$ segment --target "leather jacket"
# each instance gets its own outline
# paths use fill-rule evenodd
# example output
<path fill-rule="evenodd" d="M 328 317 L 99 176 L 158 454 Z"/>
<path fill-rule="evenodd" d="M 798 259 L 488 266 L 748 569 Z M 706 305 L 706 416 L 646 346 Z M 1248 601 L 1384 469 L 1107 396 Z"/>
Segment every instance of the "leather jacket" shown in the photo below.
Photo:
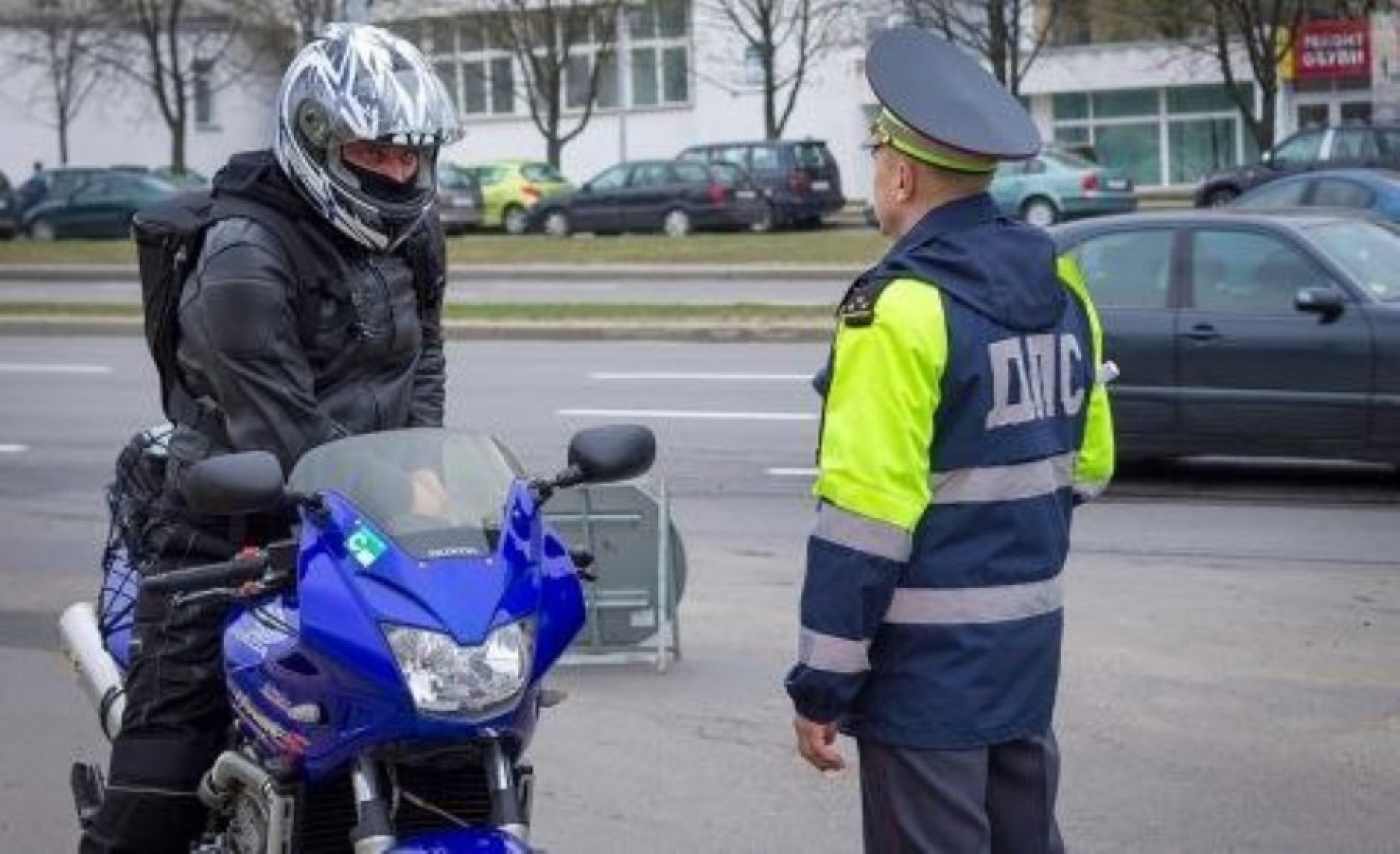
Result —
<path fill-rule="evenodd" d="M 274 453 L 288 472 L 306 450 L 339 437 L 396 428 L 443 424 L 445 377 L 440 298 L 422 302 L 414 281 L 414 270 L 403 253 L 376 253 L 341 236 L 306 204 L 281 171 L 270 151 L 236 155 L 214 178 L 215 193 L 245 196 L 312 225 L 331 251 L 318 253 L 313 281 L 298 281 L 282 238 L 251 218 L 230 218 L 215 223 L 207 233 L 198 261 L 183 288 L 179 313 L 178 364 L 193 396 L 214 413 L 213 428 L 178 424 L 171 440 L 167 496 L 179 487 L 180 473 L 194 461 L 227 452 L 260 449 Z M 439 255 L 436 271 L 446 269 Z M 441 238 L 431 242 L 441 252 Z"/>

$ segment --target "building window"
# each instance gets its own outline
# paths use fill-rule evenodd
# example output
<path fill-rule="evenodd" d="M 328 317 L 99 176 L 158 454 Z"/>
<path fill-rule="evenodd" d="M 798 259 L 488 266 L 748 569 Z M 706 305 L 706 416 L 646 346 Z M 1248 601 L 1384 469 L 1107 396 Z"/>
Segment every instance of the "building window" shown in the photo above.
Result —
<path fill-rule="evenodd" d="M 214 96 L 212 82 L 213 60 L 197 60 L 192 64 L 193 88 L 193 112 L 196 127 L 211 127 L 214 123 Z"/>
<path fill-rule="evenodd" d="M 690 98 L 689 3 L 684 0 L 649 0 L 631 10 L 627 18 L 631 49 L 632 105 L 637 106 L 651 106 L 688 103 Z"/>
<path fill-rule="evenodd" d="M 471 115 L 509 115 L 516 113 L 515 96 L 516 87 L 513 56 L 505 48 L 490 44 L 481 21 L 437 19 L 418 23 L 417 31 L 422 37 L 413 40 L 425 50 L 461 114 Z M 413 31 L 408 25 L 400 25 L 406 35 Z"/>
<path fill-rule="evenodd" d="M 600 62 L 594 106 L 600 109 L 609 109 L 619 107 L 618 88 L 618 72 L 615 49 L 615 18 L 593 18 L 587 40 L 580 38 L 573 41 L 565 66 L 564 81 L 565 107 L 572 110 L 582 110 L 587 106 L 594 68 Z"/>
<path fill-rule="evenodd" d="M 1218 85 L 1199 85 L 1160 89 L 1111 90 L 1091 93 L 1060 93 L 1051 97 L 1055 141 L 1068 147 L 1091 147 L 1097 162 L 1125 170 L 1138 185 L 1190 184 L 1214 169 L 1233 165 L 1253 153 L 1233 99 L 1225 87 Z"/>

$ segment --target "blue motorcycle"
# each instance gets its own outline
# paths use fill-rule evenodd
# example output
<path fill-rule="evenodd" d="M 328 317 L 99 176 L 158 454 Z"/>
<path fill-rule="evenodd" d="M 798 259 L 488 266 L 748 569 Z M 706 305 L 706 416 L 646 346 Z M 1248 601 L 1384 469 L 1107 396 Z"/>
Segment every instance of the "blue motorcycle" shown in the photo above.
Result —
<path fill-rule="evenodd" d="M 581 430 L 571 439 L 567 467 L 553 478 L 525 479 L 507 451 L 488 436 L 437 429 L 398 430 L 343 439 L 310 451 L 286 479 L 272 454 L 253 452 L 210 458 L 189 470 L 183 494 L 200 513 L 234 514 L 292 508 L 299 519 L 296 539 L 246 551 L 228 562 L 165 572 L 140 582 L 180 603 L 213 597 L 233 602 L 223 644 L 227 686 L 235 721 L 229 745 L 205 776 L 199 795 L 215 816 L 210 835 L 195 851 L 276 854 L 323 852 L 526 852 L 533 774 L 525 755 L 541 709 L 559 698 L 541 682 L 585 623 L 581 581 L 592 558 L 571 550 L 542 516 L 543 505 L 557 489 L 633 478 L 649 469 L 655 456 L 655 437 L 644 427 L 618 425 Z M 110 737 L 120 724 L 128 636 L 102 629 L 92 605 L 80 602 L 64 612 L 59 636 Z"/>

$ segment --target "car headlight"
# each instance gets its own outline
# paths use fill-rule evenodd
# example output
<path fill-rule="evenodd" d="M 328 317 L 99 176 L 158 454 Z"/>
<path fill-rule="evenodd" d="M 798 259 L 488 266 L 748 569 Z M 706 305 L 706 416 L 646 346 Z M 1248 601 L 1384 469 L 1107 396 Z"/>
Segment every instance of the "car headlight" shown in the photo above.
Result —
<path fill-rule="evenodd" d="M 438 632 L 386 624 L 383 628 L 401 672 L 419 712 L 432 715 L 486 718 L 499 713 L 519 694 L 528 680 L 534 645 L 534 620 L 522 620 L 496 628 L 481 645 L 460 646 L 450 636 Z"/>

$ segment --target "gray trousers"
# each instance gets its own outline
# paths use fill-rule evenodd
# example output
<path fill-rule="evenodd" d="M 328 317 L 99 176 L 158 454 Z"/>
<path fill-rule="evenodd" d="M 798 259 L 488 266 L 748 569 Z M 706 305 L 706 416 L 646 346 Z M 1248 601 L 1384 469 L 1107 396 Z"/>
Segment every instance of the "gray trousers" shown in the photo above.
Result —
<path fill-rule="evenodd" d="M 1064 848 L 1054 814 L 1059 772 L 1059 754 L 1052 731 L 1043 736 L 981 748 L 962 750 L 923 750 L 886 746 L 864 740 L 858 741 L 860 765 L 865 852 L 869 854 L 1063 854 Z"/>

